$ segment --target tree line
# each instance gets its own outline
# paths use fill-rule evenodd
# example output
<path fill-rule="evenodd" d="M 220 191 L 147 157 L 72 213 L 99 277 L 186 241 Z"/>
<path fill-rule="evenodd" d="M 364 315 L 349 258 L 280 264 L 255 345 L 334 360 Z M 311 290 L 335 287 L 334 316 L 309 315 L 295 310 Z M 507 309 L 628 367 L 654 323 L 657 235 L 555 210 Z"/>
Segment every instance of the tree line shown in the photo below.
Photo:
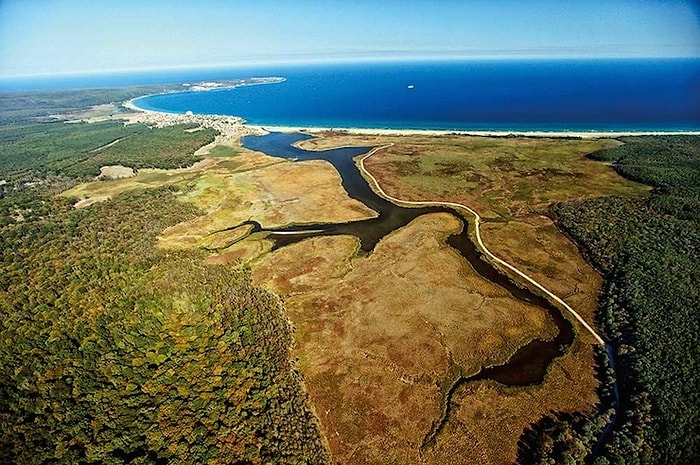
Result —
<path fill-rule="evenodd" d="M 598 442 L 604 426 L 611 417 L 610 372 L 601 368 L 602 389 L 609 394 L 602 397 L 599 416 L 559 414 L 543 420 L 522 436 L 520 463 L 679 464 L 695 463 L 700 456 L 700 377 L 696 362 L 700 359 L 700 228 L 700 138 L 688 136 L 623 138 L 624 145 L 590 154 L 591 159 L 612 161 L 614 168 L 623 176 L 655 187 L 648 199 L 606 197 L 560 203 L 551 209 L 558 225 L 578 243 L 586 256 L 604 276 L 605 284 L 599 299 L 598 325 L 616 349 L 617 381 L 621 395 L 615 426 L 602 445 Z"/>

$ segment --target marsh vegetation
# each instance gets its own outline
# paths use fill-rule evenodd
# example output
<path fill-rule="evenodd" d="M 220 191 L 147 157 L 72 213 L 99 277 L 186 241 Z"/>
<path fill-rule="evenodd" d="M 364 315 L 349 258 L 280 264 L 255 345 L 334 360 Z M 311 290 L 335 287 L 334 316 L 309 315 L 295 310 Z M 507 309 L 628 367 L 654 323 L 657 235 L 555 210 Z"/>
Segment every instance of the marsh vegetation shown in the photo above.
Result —
<path fill-rule="evenodd" d="M 387 145 L 365 163 L 388 193 L 409 200 L 446 200 L 470 205 L 483 216 L 482 234 L 489 249 L 531 275 L 601 327 L 618 348 L 619 381 L 625 398 L 609 438 L 595 445 L 610 418 L 610 374 L 586 333 L 578 333 L 571 347 L 551 363 L 541 384 L 513 387 L 490 380 L 454 384 L 488 366 L 501 364 L 532 340 L 556 338 L 557 329 L 546 312 L 478 274 L 448 243 L 448 235 L 460 233 L 461 223 L 446 211 L 423 215 L 382 237 L 367 254 L 353 234 L 311 237 L 278 248 L 268 231 L 303 225 L 358 222 L 378 215 L 344 191 L 339 174 L 325 161 L 288 162 L 229 143 L 213 147 L 202 164 L 193 151 L 212 140 L 216 132 L 183 126 L 155 129 L 109 121 L 93 123 L 36 122 L 53 110 L 18 112 L 0 126 L 0 225 L 2 250 L 0 276 L 0 374 L 0 459 L 9 463 L 229 463 L 417 462 L 436 463 L 547 463 L 682 463 L 697 452 L 696 424 L 697 382 L 687 359 L 696 345 L 697 269 L 697 138 L 627 138 L 620 141 L 463 137 L 323 135 L 302 143 L 307 148 Z M 139 170 L 132 178 L 97 181 L 100 166 L 120 164 Z M 604 278 L 585 262 L 578 249 L 557 227 L 575 239 Z M 429 445 L 424 441 L 441 417 L 446 419 Z"/>

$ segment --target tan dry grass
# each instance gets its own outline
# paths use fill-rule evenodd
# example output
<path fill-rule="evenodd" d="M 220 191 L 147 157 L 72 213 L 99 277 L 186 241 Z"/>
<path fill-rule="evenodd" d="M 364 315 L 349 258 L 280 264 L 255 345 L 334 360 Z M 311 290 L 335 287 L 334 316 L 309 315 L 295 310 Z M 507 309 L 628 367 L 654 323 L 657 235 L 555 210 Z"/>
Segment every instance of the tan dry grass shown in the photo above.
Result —
<path fill-rule="evenodd" d="M 554 362 L 542 386 L 508 390 L 486 383 L 471 384 L 456 391 L 454 413 L 432 447 L 421 451 L 420 445 L 442 410 L 443 390 L 455 377 L 456 367 L 468 375 L 480 366 L 501 363 L 531 338 L 552 335 L 554 329 L 543 311 L 512 299 L 505 291 L 479 277 L 443 240 L 457 226 L 455 219 L 445 214 L 422 217 L 384 239 L 370 257 L 356 258 L 358 240 L 352 237 L 319 237 L 270 253 L 271 243 L 258 233 L 235 242 L 248 231 L 216 232 L 251 218 L 269 226 L 297 222 L 331 221 L 368 216 L 368 210 L 347 203 L 340 211 L 335 207 L 350 199 L 321 163 L 290 163 L 244 150 L 232 157 L 220 158 L 194 170 L 143 171 L 133 178 L 78 186 L 71 194 L 80 193 L 89 202 L 130 189 L 176 183 L 193 188 L 184 198 L 207 211 L 204 216 L 166 231 L 161 245 L 172 247 L 228 246 L 207 260 L 218 263 L 247 262 L 254 268 L 254 279 L 284 296 L 288 315 L 296 327 L 294 351 L 336 463 L 513 463 L 520 434 L 526 426 L 553 410 L 574 411 L 589 410 L 596 400 L 591 345 L 577 342 L 569 354 Z M 560 182 L 553 195 L 536 176 L 524 176 L 524 189 L 504 189 L 511 177 L 486 177 L 494 171 L 483 159 L 477 168 L 464 165 L 465 147 L 477 148 L 484 138 L 446 139 L 422 136 L 341 136 L 303 142 L 307 148 L 327 148 L 339 145 L 382 145 L 390 142 L 396 145 L 366 163 L 391 194 L 415 200 L 452 200 L 485 210 L 510 222 L 482 224 L 484 240 L 495 253 L 523 268 L 561 295 L 578 290 L 569 300 L 574 306 L 584 302 L 592 314 L 600 280 L 582 260 L 575 247 L 539 214 L 548 201 L 567 192 L 572 195 L 592 195 L 597 187 L 593 181 L 576 190 Z M 400 169 L 415 170 L 400 157 L 410 152 L 412 158 L 432 149 L 439 151 L 427 166 L 423 185 L 407 182 Z M 499 140 L 497 145 L 508 150 L 536 146 L 538 142 Z M 617 178 L 606 165 L 593 163 L 592 177 L 605 171 L 602 185 Z M 452 159 L 468 176 L 444 177 Z M 582 163 L 580 149 L 567 152 L 570 166 Z M 481 188 L 483 179 L 495 185 Z M 492 161 L 500 157 L 491 147 Z M 538 181 L 537 189 L 527 186 Z M 628 185 L 619 192 L 630 192 Z"/>
<path fill-rule="evenodd" d="M 204 215 L 169 228 L 160 236 L 161 247 L 179 249 L 208 246 L 208 236 L 224 229 L 233 227 L 252 218 L 267 227 L 277 227 L 290 224 L 344 222 L 376 216 L 375 212 L 348 196 L 341 186 L 340 176 L 329 163 L 322 161 L 294 163 L 260 153 L 238 148 L 235 156 L 208 158 L 188 168 L 172 170 L 142 169 L 132 178 L 83 183 L 61 194 L 66 197 L 78 198 L 76 209 L 107 199 L 126 191 L 170 185 L 178 185 L 188 191 L 179 198 L 204 210 Z"/>
<path fill-rule="evenodd" d="M 604 195 L 644 196 L 649 190 L 619 177 L 608 165 L 586 159 L 585 154 L 604 146 L 615 145 L 616 141 L 524 139 L 347 136 L 342 134 L 306 142 L 316 149 L 342 145 L 395 144 L 373 156 L 365 164 L 390 194 L 408 200 L 442 200 L 467 204 L 499 221 L 482 223 L 482 236 L 489 249 L 527 273 L 563 298 L 592 323 L 598 296 L 602 280 L 593 268 L 585 262 L 574 244 L 558 231 L 546 213 L 551 203 L 568 199 Z M 423 454 L 425 461 L 436 463 L 513 463 L 517 452 L 517 440 L 524 429 L 552 411 L 589 411 L 596 402 L 592 338 L 583 333 L 569 353 L 552 364 L 547 378 L 541 386 L 518 389 L 500 388 L 493 383 L 477 383 L 458 390 L 455 397 L 457 407 L 435 445 Z M 364 461 L 377 463 L 381 461 L 369 448 L 363 448 Z M 456 439 L 461 434 L 466 440 Z"/>
<path fill-rule="evenodd" d="M 248 225 L 243 225 L 230 230 L 223 230 L 204 237 L 200 242 L 200 246 L 208 250 L 220 250 L 228 248 L 237 242 L 246 237 L 252 232 L 254 226 Z"/>
<path fill-rule="evenodd" d="M 369 257 L 353 258 L 358 241 L 351 237 L 324 237 L 312 239 L 281 249 L 262 258 L 254 267 L 254 280 L 285 296 L 287 313 L 295 326 L 295 353 L 299 358 L 298 366 L 306 378 L 306 385 L 335 460 L 341 463 L 414 463 L 420 460 L 422 442 L 441 413 L 443 401 L 440 385 L 449 386 L 456 366 L 465 374 L 475 373 L 481 367 L 505 362 L 515 350 L 535 337 L 552 336 L 556 330 L 543 310 L 513 299 L 506 291 L 475 274 L 458 254 L 444 243 L 445 236 L 459 230 L 459 222 L 448 213 L 422 216 L 383 239 Z"/>
<path fill-rule="evenodd" d="M 237 172 L 253 170 L 283 162 L 282 160 L 251 151 L 243 150 L 236 157 L 212 158 L 206 158 L 186 168 L 166 170 L 160 169 L 142 169 L 138 171 L 137 175 L 130 178 L 104 181 L 97 181 L 82 183 L 60 194 L 62 196 L 70 198 L 78 198 L 85 205 L 99 201 L 105 201 L 120 193 L 137 189 L 155 188 L 170 185 L 179 185 L 186 187 L 206 174 L 213 174 L 224 176 Z"/>
<path fill-rule="evenodd" d="M 291 224 L 342 222 L 373 217 L 377 214 L 358 201 L 348 197 L 342 188 L 340 176 L 326 161 L 312 161 L 300 163 L 282 162 L 251 170 L 228 173 L 208 172 L 198 177 L 190 190 L 181 200 L 191 202 L 205 211 L 204 215 L 167 229 L 161 236 L 160 246 L 178 248 L 202 245 L 201 241 L 211 234 L 253 219 L 269 229 Z"/>
<path fill-rule="evenodd" d="M 517 440 L 524 431 L 544 416 L 559 411 L 592 413 L 593 405 L 598 401 L 595 392 L 597 384 L 593 376 L 593 345 L 576 340 L 570 354 L 557 360 L 551 365 L 545 382 L 538 386 L 521 388 L 502 388 L 492 382 L 469 383 L 456 392 L 453 400 L 454 412 L 448 423 L 452 427 L 457 425 L 468 432 L 474 443 L 460 444 L 463 449 L 472 450 L 473 461 L 461 462 L 458 449 L 447 448 L 447 444 L 454 444 L 454 438 L 440 434 L 435 448 L 443 450 L 442 461 L 436 463 L 464 463 L 511 464 L 515 462 L 517 451 Z M 476 453 L 485 453 L 487 459 L 476 459 Z M 478 450 L 473 450 L 474 445 L 478 445 Z"/>
<path fill-rule="evenodd" d="M 593 268 L 586 263 L 574 244 L 561 234 L 547 214 L 549 206 L 556 202 L 570 199 L 604 195 L 645 196 L 649 191 L 648 187 L 626 180 L 619 176 L 608 164 L 587 159 L 586 154 L 598 149 L 620 144 L 616 140 L 525 138 L 500 138 L 456 136 L 375 136 L 325 133 L 322 138 L 306 141 L 310 148 L 318 149 L 341 145 L 394 145 L 380 151 L 365 161 L 365 167 L 376 176 L 384 189 L 391 195 L 407 200 L 435 200 L 456 202 L 468 205 L 478 211 L 486 221 L 481 226 L 484 243 L 498 256 L 515 265 L 563 298 L 591 323 L 596 306 L 597 294 L 602 281 Z"/>

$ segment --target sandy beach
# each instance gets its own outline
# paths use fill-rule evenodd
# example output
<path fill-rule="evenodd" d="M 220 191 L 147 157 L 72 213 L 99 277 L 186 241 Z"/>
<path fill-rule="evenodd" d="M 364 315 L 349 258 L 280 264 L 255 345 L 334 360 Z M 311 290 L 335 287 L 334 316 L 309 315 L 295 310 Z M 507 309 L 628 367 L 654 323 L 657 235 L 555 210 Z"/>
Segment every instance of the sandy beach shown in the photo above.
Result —
<path fill-rule="evenodd" d="M 121 105 L 128 109 L 147 116 L 139 120 L 146 122 L 151 122 L 159 124 L 176 124 L 186 122 L 206 122 L 210 125 L 215 122 L 223 123 L 227 126 L 234 123 L 239 129 L 246 128 L 243 132 L 252 134 L 268 132 L 300 132 L 317 133 L 333 131 L 338 132 L 345 132 L 349 134 L 368 135 L 405 136 L 413 135 L 432 136 L 455 135 L 490 137 L 527 137 L 550 138 L 583 138 L 587 139 L 614 138 L 626 136 L 696 135 L 700 135 L 700 131 L 510 131 L 496 130 L 492 131 L 472 130 L 397 129 L 379 128 L 304 127 L 298 126 L 255 125 L 246 123 L 242 117 L 221 115 L 207 115 L 172 113 L 141 109 L 134 102 L 136 98 L 125 102 Z"/>
<path fill-rule="evenodd" d="M 272 132 L 308 132 L 312 133 L 333 131 L 338 132 L 346 132 L 350 134 L 369 135 L 390 135 L 394 136 L 409 135 L 437 136 L 446 135 L 458 135 L 492 137 L 500 137 L 515 136 L 522 137 L 589 138 L 593 139 L 604 138 L 613 138 L 625 136 L 658 135 L 700 135 L 700 131 L 637 131 L 617 132 L 595 131 L 590 132 L 568 131 L 478 131 L 411 129 L 351 128 L 305 127 L 283 126 L 270 126 L 246 125 L 250 127 Z"/>

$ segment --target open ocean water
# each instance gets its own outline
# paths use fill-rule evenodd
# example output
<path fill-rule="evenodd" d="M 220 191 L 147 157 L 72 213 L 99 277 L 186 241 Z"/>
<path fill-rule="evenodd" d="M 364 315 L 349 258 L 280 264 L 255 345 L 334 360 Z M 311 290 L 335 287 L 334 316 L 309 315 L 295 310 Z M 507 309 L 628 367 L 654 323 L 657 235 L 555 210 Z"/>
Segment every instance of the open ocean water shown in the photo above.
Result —
<path fill-rule="evenodd" d="M 72 87 L 93 87 L 273 76 L 286 77 L 283 83 L 199 92 L 188 92 L 157 95 L 138 99 L 136 105 L 145 109 L 179 113 L 239 115 L 252 124 L 267 125 L 348 128 L 393 128 L 463 130 L 538 131 L 700 131 L 700 59 L 621 59 L 617 60 L 503 60 L 305 65 L 280 67 L 246 68 L 93 76 L 84 76 Z M 54 80 L 53 87 L 68 87 L 71 83 L 70 79 Z M 50 83 L 35 82 L 33 87 L 51 87 Z M 7 88 L 7 83 L 0 82 L 0 89 Z"/>

